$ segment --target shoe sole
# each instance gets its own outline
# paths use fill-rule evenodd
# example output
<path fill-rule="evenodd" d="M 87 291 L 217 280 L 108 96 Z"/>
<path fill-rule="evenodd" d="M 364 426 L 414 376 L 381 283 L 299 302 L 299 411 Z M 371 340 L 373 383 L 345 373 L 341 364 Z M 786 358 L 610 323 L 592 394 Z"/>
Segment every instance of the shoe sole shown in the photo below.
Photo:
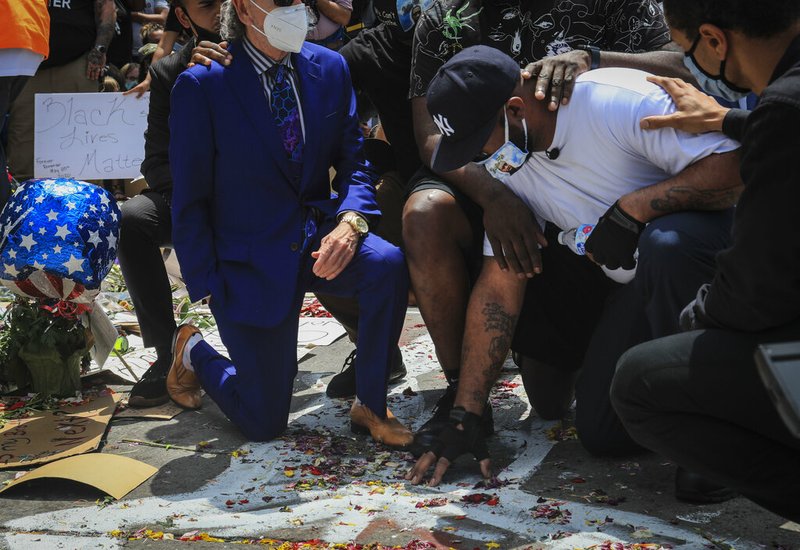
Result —
<path fill-rule="evenodd" d="M 162 405 L 170 401 L 169 395 L 165 393 L 165 395 L 153 398 L 147 398 L 136 396 L 131 396 L 128 401 L 128 406 L 132 408 L 149 408 Z"/>
<path fill-rule="evenodd" d="M 351 419 L 350 425 L 350 429 L 352 433 L 360 435 L 369 435 L 370 433 L 368 428 L 359 424 L 354 423 Z"/>

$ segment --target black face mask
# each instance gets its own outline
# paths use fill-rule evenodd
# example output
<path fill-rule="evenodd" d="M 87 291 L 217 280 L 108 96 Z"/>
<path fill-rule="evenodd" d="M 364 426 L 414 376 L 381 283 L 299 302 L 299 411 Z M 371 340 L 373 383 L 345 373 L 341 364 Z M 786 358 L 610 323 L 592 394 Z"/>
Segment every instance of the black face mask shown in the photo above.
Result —
<path fill-rule="evenodd" d="M 216 32 L 200 26 L 193 21 L 185 9 L 184 13 L 189 20 L 193 27 L 193 29 L 196 34 L 196 43 L 198 44 L 202 41 L 208 41 L 217 44 L 223 41 L 222 40 L 221 36 Z"/>

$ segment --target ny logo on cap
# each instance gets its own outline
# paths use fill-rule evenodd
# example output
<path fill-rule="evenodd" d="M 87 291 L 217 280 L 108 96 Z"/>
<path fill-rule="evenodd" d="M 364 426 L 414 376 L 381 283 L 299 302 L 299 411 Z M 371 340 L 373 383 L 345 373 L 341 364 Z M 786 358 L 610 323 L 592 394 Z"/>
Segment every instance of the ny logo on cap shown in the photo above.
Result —
<path fill-rule="evenodd" d="M 434 115 L 433 119 L 439 130 L 445 137 L 449 137 L 453 135 L 455 131 L 450 125 L 448 119 L 441 114 L 439 114 L 435 116 Z"/>

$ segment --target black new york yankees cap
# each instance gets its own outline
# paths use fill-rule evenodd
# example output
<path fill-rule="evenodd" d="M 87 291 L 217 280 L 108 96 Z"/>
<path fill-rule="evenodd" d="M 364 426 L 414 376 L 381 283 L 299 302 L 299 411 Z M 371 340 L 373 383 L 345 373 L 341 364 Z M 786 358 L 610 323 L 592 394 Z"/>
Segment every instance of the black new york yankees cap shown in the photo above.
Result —
<path fill-rule="evenodd" d="M 521 78 L 520 67 L 511 57 L 494 48 L 482 45 L 467 48 L 455 55 L 441 67 L 430 83 L 426 97 L 428 110 L 442 135 L 432 158 L 432 169 L 437 172 L 445 172 L 462 167 L 476 157 L 489 138 L 497 123 L 498 112 L 510 97 Z"/>

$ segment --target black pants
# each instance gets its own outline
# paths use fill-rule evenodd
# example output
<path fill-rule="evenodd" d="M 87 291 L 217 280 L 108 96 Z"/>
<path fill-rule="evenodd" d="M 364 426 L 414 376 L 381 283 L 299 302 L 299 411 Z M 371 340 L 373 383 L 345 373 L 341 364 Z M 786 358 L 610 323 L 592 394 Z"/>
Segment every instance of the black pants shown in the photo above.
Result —
<path fill-rule="evenodd" d="M 757 344 L 800 339 L 800 321 L 789 326 L 759 334 L 717 330 L 702 330 L 673 335 L 636 346 L 621 357 L 611 390 L 612 402 L 630 435 L 640 444 L 711 480 L 733 489 L 775 513 L 800 522 L 800 439 L 794 438 L 781 420 L 758 375 L 753 357 Z"/>
<path fill-rule="evenodd" d="M 553 235 L 548 235 L 549 246 L 543 250 L 543 274 L 530 281 L 513 346 L 514 350 L 546 364 L 580 372 L 576 385 L 576 426 L 580 440 L 587 450 L 597 455 L 624 455 L 641 450 L 624 429 L 611 404 L 608 393 L 619 357 L 630 347 L 645 341 L 677 332 L 680 310 L 694 298 L 699 287 L 713 278 L 716 253 L 729 245 L 733 210 L 718 212 L 689 212 L 667 215 L 651 222 L 639 239 L 639 261 L 635 280 L 624 286 L 609 281 L 595 265 L 558 244 Z"/>
<path fill-rule="evenodd" d="M 30 76 L 9 76 L 7 77 L 0 77 L 0 132 L 1 134 L 5 126 L 6 116 L 9 111 L 11 104 L 23 89 Z M 4 145 L 0 141 L 0 211 L 4 207 L 10 196 L 10 187 L 7 175 L 7 162 Z"/>
<path fill-rule="evenodd" d="M 354 88 L 367 96 L 377 110 L 385 133 L 392 146 L 395 155 L 397 168 L 404 180 L 408 181 L 421 164 L 414 134 L 411 104 L 408 98 L 412 51 L 410 42 L 404 40 L 388 26 L 381 24 L 374 28 L 362 30 L 359 34 L 339 51 L 348 63 Z"/>
<path fill-rule="evenodd" d="M 158 350 L 168 350 L 176 327 L 174 319 L 171 290 L 160 248 L 171 245 L 171 211 L 162 194 L 153 190 L 145 190 L 142 194 L 122 203 L 118 255 L 120 264 L 135 310 L 142 334 L 145 347 L 154 347 Z"/>

